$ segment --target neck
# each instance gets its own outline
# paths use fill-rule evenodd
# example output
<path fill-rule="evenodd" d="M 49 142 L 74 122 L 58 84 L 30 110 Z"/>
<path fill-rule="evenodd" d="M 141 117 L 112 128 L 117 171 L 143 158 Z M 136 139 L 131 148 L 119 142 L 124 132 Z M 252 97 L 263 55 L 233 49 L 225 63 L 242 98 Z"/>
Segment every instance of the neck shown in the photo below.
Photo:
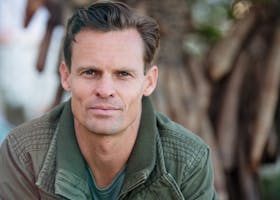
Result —
<path fill-rule="evenodd" d="M 135 143 L 139 125 L 139 119 L 136 124 L 135 122 L 132 127 L 128 128 L 127 130 L 120 134 L 112 135 L 107 135 L 95 134 L 87 130 L 83 127 L 75 120 L 75 130 L 78 143 L 81 151 L 95 178 L 96 183 L 98 187 L 103 188 L 109 185 L 124 166 L 128 159 Z"/>

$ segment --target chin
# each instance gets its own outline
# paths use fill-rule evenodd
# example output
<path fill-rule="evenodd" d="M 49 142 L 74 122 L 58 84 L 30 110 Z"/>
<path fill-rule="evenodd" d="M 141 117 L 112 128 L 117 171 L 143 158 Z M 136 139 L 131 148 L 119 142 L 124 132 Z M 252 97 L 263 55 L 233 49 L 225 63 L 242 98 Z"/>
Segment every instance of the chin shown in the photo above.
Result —
<path fill-rule="evenodd" d="M 119 117 L 118 120 L 114 119 L 109 119 L 91 118 L 89 121 L 88 119 L 85 125 L 88 130 L 93 133 L 100 135 L 112 135 L 116 134 L 121 131 L 122 127 L 122 124 L 120 120 L 121 119 L 123 118 Z"/>
<path fill-rule="evenodd" d="M 119 128 L 117 127 L 112 126 L 112 123 L 108 125 L 107 124 L 101 125 L 103 126 L 95 125 L 97 126 L 92 125 L 87 127 L 88 130 L 93 133 L 99 135 L 114 135 L 118 133 L 119 132 Z"/>

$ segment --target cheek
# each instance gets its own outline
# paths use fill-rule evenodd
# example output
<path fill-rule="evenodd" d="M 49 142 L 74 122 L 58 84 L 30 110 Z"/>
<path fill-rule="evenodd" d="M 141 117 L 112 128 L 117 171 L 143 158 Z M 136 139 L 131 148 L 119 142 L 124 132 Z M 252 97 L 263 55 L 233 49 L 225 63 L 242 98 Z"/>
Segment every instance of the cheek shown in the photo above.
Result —
<path fill-rule="evenodd" d="M 144 79 L 139 79 L 141 80 L 137 80 L 132 82 L 127 83 L 123 89 L 127 95 L 128 96 L 136 98 L 143 95 L 146 87 L 146 83 Z"/>
<path fill-rule="evenodd" d="M 88 83 L 83 82 L 85 81 L 72 80 L 71 83 L 71 92 L 73 97 L 81 100 L 85 98 L 90 95 L 91 91 L 90 84 Z"/>
<path fill-rule="evenodd" d="M 130 94 L 126 96 L 125 101 L 126 101 L 129 108 L 127 109 L 132 113 L 136 113 L 140 112 L 141 108 L 142 98 L 143 95 L 142 88 L 140 90 L 138 87 L 138 90 L 134 90 L 136 91 L 132 94 Z M 128 101 L 129 99 L 129 103 Z"/>
<path fill-rule="evenodd" d="M 131 96 L 133 100 L 132 101 L 133 104 L 137 104 L 137 105 L 141 104 L 141 101 L 145 91 L 145 85 L 144 83 L 142 84 L 137 85 L 137 87 L 132 88 L 132 92 Z"/>
<path fill-rule="evenodd" d="M 133 84 L 127 84 L 125 88 L 124 86 L 122 89 L 122 91 L 127 98 L 131 98 L 130 99 L 139 97 L 139 96 L 143 95 L 144 87 L 144 85 L 142 84 L 138 84 L 140 83 L 136 84 L 135 83 Z"/>

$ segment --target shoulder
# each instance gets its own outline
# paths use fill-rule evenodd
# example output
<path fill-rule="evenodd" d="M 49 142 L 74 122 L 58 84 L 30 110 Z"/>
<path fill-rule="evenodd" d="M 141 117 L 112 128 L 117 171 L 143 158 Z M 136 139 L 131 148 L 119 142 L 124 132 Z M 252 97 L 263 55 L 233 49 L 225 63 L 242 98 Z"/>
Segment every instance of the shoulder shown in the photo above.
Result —
<path fill-rule="evenodd" d="M 171 120 L 166 116 L 160 113 L 157 113 L 157 126 L 159 131 L 160 139 L 162 145 L 163 153 L 166 164 L 167 169 L 173 166 L 178 165 L 182 168 L 182 172 L 184 175 L 191 174 L 193 170 L 194 170 L 198 167 L 202 167 L 209 158 L 209 148 L 207 144 L 199 137 L 179 124 Z M 171 171 L 174 169 L 170 169 Z"/>
<path fill-rule="evenodd" d="M 191 132 L 180 125 L 172 121 L 162 114 L 158 113 L 157 116 L 157 125 L 159 133 L 159 140 L 162 147 L 162 152 L 165 168 L 168 174 L 171 175 L 182 194 L 186 199 L 215 199 L 215 195 L 213 171 L 210 155 L 210 150 L 207 144 L 200 138 L 196 135 Z"/>
<path fill-rule="evenodd" d="M 39 153 L 40 152 L 46 152 L 49 147 L 52 138 L 58 123 L 59 117 L 63 108 L 63 105 L 60 105 L 50 112 L 45 114 L 40 117 L 24 123 L 13 129 L 8 135 L 5 141 L 11 149 L 17 156 L 22 162 L 27 162 L 30 157 L 29 153 L 35 152 Z"/>
<path fill-rule="evenodd" d="M 185 148 L 193 150 L 189 153 L 193 153 L 195 154 L 202 149 L 204 149 L 208 150 L 208 146 L 200 137 L 193 133 L 189 130 L 185 128 L 181 125 L 173 121 L 166 116 L 160 113 L 156 113 L 157 119 L 157 125 L 160 135 L 161 141 L 162 139 L 163 144 L 170 143 L 172 143 L 177 150 L 181 149 L 178 147 L 184 147 L 183 151 Z"/>

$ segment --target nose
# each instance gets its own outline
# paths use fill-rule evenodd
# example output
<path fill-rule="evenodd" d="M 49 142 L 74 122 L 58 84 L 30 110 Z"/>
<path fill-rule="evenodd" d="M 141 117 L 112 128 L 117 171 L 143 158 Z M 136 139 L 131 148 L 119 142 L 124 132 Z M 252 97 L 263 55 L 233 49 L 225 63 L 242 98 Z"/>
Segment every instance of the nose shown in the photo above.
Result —
<path fill-rule="evenodd" d="M 96 82 L 98 82 L 96 86 L 95 92 L 96 90 L 96 96 L 103 98 L 114 97 L 115 95 L 115 89 L 113 81 L 111 77 L 109 76 L 103 76 Z"/>

